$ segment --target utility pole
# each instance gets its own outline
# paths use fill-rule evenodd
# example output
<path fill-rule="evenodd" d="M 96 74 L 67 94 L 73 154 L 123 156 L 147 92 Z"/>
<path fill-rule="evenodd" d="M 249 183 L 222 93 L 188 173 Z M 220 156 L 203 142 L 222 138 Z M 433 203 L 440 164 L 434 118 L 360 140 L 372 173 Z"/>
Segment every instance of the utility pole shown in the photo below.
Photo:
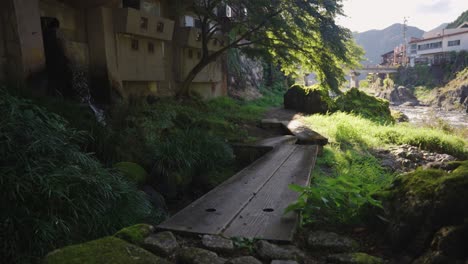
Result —
<path fill-rule="evenodd" d="M 407 51 L 408 45 L 407 40 L 407 36 L 408 26 L 407 28 L 408 18 L 410 17 L 404 17 L 403 32 L 404 47 L 403 54 L 402 63 L 406 68 L 407 60 Z"/>

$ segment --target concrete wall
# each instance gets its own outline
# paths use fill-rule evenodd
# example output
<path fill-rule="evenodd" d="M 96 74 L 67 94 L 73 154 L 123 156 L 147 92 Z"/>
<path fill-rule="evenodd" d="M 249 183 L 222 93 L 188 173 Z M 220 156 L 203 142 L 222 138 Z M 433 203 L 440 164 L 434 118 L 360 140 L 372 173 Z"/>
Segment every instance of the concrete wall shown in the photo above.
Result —
<path fill-rule="evenodd" d="M 32 79 L 45 70 L 45 58 L 41 31 L 39 9 L 37 0 L 2 0 L 0 3 L 0 17 L 1 21 L 0 30 L 2 30 L 3 46 L 3 66 L 5 79 L 11 83 L 14 83 L 19 86 L 27 85 L 27 81 Z"/>
<path fill-rule="evenodd" d="M 129 81 L 160 81 L 165 79 L 165 60 L 163 54 L 163 42 L 158 40 L 120 34 L 117 34 L 117 60 L 120 77 L 122 80 Z"/>
<path fill-rule="evenodd" d="M 464 50 L 468 51 L 468 29 L 467 32 L 463 34 L 446 37 L 444 38 L 444 42 L 443 44 L 445 48 L 444 52 L 445 51 L 449 51 L 447 52 L 454 51 L 459 51 Z M 450 41 L 454 41 L 456 40 L 460 40 L 460 45 L 458 46 L 450 46 L 449 48 L 448 43 Z"/>
<path fill-rule="evenodd" d="M 172 96 L 187 74 L 199 62 L 199 47 L 190 47 L 186 44 L 199 45 L 199 41 L 194 40 L 197 29 L 185 30 L 184 41 L 173 40 L 174 32 L 184 31 L 174 21 L 175 17 L 166 0 L 161 1 L 161 17 L 122 7 L 120 0 L 81 1 L 67 0 L 0 0 L 0 80 L 8 76 L 12 79 L 26 80 L 28 76 L 45 70 L 45 58 L 40 17 L 58 18 L 65 41 L 65 51 L 71 61 L 89 68 L 93 97 L 100 102 L 110 102 L 114 97 L 143 96 L 149 95 L 164 96 Z M 207 98 L 226 94 L 226 79 L 222 60 L 218 60 L 205 68 L 194 80 L 194 89 Z M 221 41 L 208 45 L 211 51 L 221 48 Z M 148 29 L 142 31 L 141 24 L 142 18 L 148 18 Z M 164 22 L 164 31 L 155 33 L 159 22 Z M 134 46 L 134 40 L 138 40 L 138 50 Z M 189 59 L 189 51 L 192 55 Z"/>

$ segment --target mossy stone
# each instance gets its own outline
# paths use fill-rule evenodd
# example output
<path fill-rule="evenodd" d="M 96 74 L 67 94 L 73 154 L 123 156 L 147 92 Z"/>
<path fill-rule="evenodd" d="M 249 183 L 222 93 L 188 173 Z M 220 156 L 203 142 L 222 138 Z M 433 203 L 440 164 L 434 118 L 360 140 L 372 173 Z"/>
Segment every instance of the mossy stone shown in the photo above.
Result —
<path fill-rule="evenodd" d="M 449 162 L 448 167 L 453 171 L 447 171 L 435 169 L 418 169 L 413 172 L 401 175 L 395 180 L 391 187 L 384 192 L 375 196 L 382 201 L 385 211 L 385 216 L 389 221 L 387 227 L 390 240 L 396 248 L 411 248 L 413 252 L 421 253 L 425 250 L 424 246 L 429 242 L 434 232 L 444 226 L 455 225 L 459 225 L 464 223 L 464 219 L 468 218 L 468 183 L 468 161 Z"/>
<path fill-rule="evenodd" d="M 351 253 L 337 254 L 331 255 L 327 257 L 327 263 L 346 264 L 383 264 L 384 262 L 381 258 L 375 257 L 367 254 L 358 252 L 359 253 Z"/>
<path fill-rule="evenodd" d="M 144 239 L 154 232 L 154 227 L 150 225 L 146 224 L 136 224 L 138 225 L 131 226 L 123 229 L 117 232 L 114 236 L 122 239 L 133 244 L 139 245 L 143 245 Z"/>
<path fill-rule="evenodd" d="M 144 184 L 147 180 L 148 178 L 148 174 L 143 167 L 135 163 L 129 162 L 121 162 L 115 164 L 114 167 L 124 174 L 128 179 L 137 184 L 140 185 Z"/>
<path fill-rule="evenodd" d="M 387 100 L 368 95 L 364 92 L 360 91 L 355 88 L 353 88 L 341 95 L 335 100 L 336 106 L 335 110 L 350 113 L 354 113 L 363 117 L 371 120 L 375 122 L 384 123 L 394 123 L 395 121 L 391 114 L 389 106 L 389 102 Z"/>
<path fill-rule="evenodd" d="M 169 262 L 137 246 L 128 243 L 118 238 L 111 236 L 81 244 L 66 247 L 53 251 L 46 256 L 44 262 L 46 264 L 80 264 L 84 263 L 91 264 L 143 264 L 169 264 Z"/>

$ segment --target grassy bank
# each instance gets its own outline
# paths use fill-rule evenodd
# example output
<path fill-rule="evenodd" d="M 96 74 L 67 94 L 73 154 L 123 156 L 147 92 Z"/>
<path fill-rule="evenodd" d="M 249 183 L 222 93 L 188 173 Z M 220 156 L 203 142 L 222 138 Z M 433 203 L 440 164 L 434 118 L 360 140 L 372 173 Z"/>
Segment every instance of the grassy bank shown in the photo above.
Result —
<path fill-rule="evenodd" d="M 388 186 L 393 180 L 395 175 L 381 166 L 379 161 L 372 154 L 372 149 L 379 148 L 387 148 L 394 145 L 409 144 L 430 151 L 450 154 L 462 159 L 468 158 L 468 142 L 460 137 L 439 129 L 413 127 L 408 124 L 396 124 L 382 125 L 352 114 L 338 112 L 330 115 L 314 115 L 303 118 L 304 122 L 316 131 L 329 138 L 330 142 L 329 146 L 325 147 L 323 157 L 319 157 L 313 175 L 312 186 L 308 188 L 295 188 L 303 194 L 296 204 L 291 207 L 295 209 L 301 209 L 304 213 L 304 224 L 316 222 L 342 224 L 362 223 L 362 216 L 361 211 L 366 204 L 370 203 L 378 206 L 379 202 L 372 198 L 372 194 Z"/>

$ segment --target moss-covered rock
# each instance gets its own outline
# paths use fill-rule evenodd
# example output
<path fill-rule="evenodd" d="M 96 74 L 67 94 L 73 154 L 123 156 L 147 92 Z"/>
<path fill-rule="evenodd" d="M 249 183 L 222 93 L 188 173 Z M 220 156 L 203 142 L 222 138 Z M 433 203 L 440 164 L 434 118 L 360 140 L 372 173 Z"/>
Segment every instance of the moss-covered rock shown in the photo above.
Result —
<path fill-rule="evenodd" d="M 66 247 L 53 251 L 46 256 L 44 262 L 46 264 L 80 264 L 84 263 L 89 264 L 158 264 L 169 264 L 169 262 L 137 246 L 128 243 L 116 237 L 106 237 L 101 239 L 96 240 L 81 244 Z"/>
<path fill-rule="evenodd" d="M 394 182 L 391 188 L 375 196 L 382 201 L 384 208 L 384 217 L 388 219 L 387 231 L 390 239 L 396 248 L 408 249 L 416 254 L 421 254 L 428 246 L 435 232 L 444 226 L 458 225 L 462 225 L 468 216 L 468 161 L 450 162 L 448 166 L 454 170 L 448 171 L 432 169 L 425 170 L 419 169 L 411 173 L 400 175 Z"/>
<path fill-rule="evenodd" d="M 364 92 L 362 92 L 355 88 L 353 88 L 348 91 L 340 96 L 335 100 L 336 106 L 336 110 L 349 113 L 354 113 L 359 115 L 370 120 L 382 123 L 394 123 L 394 120 L 391 114 L 388 101 L 383 99 L 368 95 Z"/>
<path fill-rule="evenodd" d="M 128 179 L 137 184 L 140 185 L 144 184 L 147 180 L 148 178 L 148 174 L 143 167 L 135 163 L 129 162 L 121 162 L 114 165 L 114 168 L 118 169 L 119 171 L 125 175 Z"/>
<path fill-rule="evenodd" d="M 146 224 L 136 224 L 138 225 L 131 226 L 123 229 L 117 232 L 114 236 L 122 239 L 133 244 L 140 245 L 144 244 L 143 243 L 145 238 L 152 234 L 155 230 L 153 226 Z"/>
<path fill-rule="evenodd" d="M 323 88 L 318 85 L 310 86 L 298 85 L 296 84 L 291 87 L 284 96 L 284 107 L 287 109 L 292 109 L 301 112 L 309 114 L 314 114 L 319 113 L 324 114 L 330 111 L 334 108 L 334 101 L 330 97 L 327 90 Z"/>
<path fill-rule="evenodd" d="M 381 258 L 375 257 L 367 254 L 358 252 L 359 253 L 349 253 L 337 254 L 331 255 L 327 257 L 327 263 L 346 264 L 383 264 L 384 262 Z"/>

